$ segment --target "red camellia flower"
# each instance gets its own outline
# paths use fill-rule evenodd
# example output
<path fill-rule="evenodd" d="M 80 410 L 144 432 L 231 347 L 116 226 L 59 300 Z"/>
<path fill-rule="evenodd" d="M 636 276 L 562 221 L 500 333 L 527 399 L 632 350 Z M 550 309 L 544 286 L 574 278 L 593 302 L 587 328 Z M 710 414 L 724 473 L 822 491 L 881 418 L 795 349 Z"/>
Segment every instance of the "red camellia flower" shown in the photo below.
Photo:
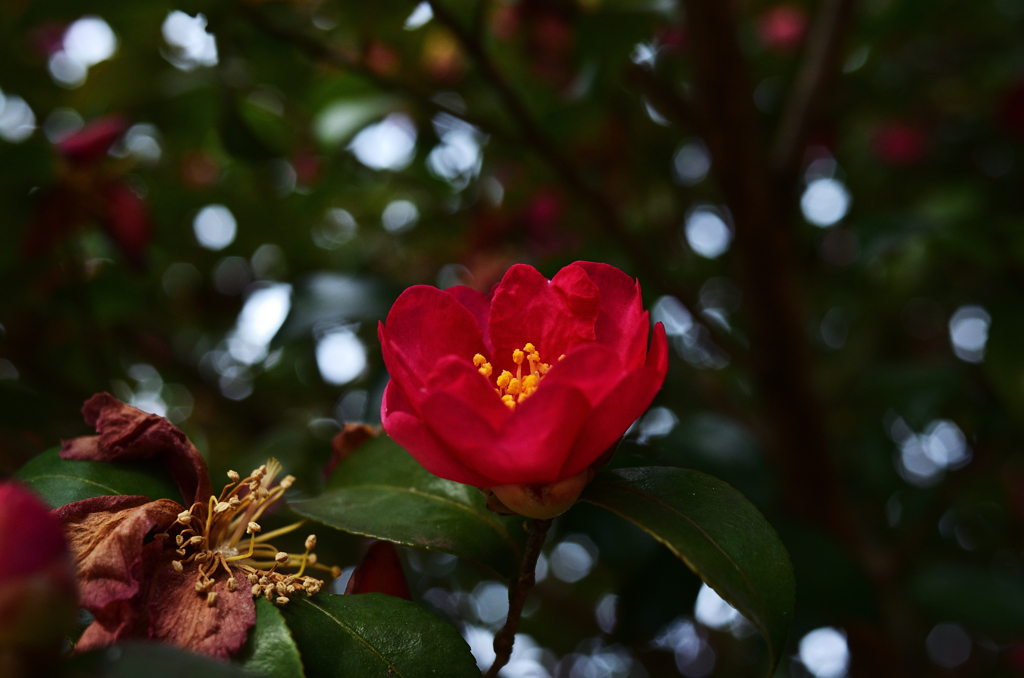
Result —
<path fill-rule="evenodd" d="M 378 330 L 384 360 L 391 377 L 382 404 L 383 429 L 434 475 L 492 491 L 505 507 L 528 517 L 545 518 L 559 514 L 573 503 L 592 476 L 591 466 L 615 445 L 632 422 L 646 410 L 662 384 L 667 370 L 667 345 L 663 327 L 658 324 L 648 353 L 649 316 L 642 306 L 639 284 L 621 271 L 604 263 L 578 262 L 564 268 L 550 281 L 529 265 L 514 265 L 488 296 L 461 285 L 444 291 L 428 286 L 415 286 L 402 293 Z"/>
<path fill-rule="evenodd" d="M 218 495 L 212 492 L 205 462 L 185 435 L 164 418 L 143 412 L 101 393 L 87 401 L 82 412 L 98 434 L 63 442 L 62 458 L 128 462 L 155 458 L 163 463 L 181 491 L 185 505 L 166 499 L 151 500 L 144 496 L 102 496 L 71 503 L 52 512 L 66 531 L 74 558 L 82 605 L 96 617 L 76 645 L 80 651 L 98 648 L 126 638 L 147 638 L 224 659 L 241 648 L 255 619 L 254 597 L 262 596 L 279 605 L 287 604 L 293 595 L 318 593 L 323 582 L 304 573 L 313 568 L 339 573 L 316 562 L 314 534 L 306 538 L 304 554 L 288 554 L 272 546 L 268 540 L 299 528 L 302 522 L 262 534 L 258 521 L 295 481 L 290 475 L 275 481 L 282 467 L 273 459 L 244 477 L 232 470 L 228 474 L 229 482 Z"/>

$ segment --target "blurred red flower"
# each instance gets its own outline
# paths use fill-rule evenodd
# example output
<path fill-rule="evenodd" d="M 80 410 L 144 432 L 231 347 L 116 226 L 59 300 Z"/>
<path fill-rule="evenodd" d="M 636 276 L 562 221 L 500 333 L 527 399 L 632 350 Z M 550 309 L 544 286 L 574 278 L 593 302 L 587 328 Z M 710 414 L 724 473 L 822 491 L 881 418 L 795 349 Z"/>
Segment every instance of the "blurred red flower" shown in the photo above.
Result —
<path fill-rule="evenodd" d="M 886 164 L 898 166 L 914 164 L 923 158 L 927 151 L 927 139 L 925 133 L 919 126 L 907 123 L 892 122 L 879 125 L 873 132 L 871 146 L 874 153 L 879 160 Z"/>
<path fill-rule="evenodd" d="M 42 194 L 24 244 L 26 255 L 37 257 L 49 252 L 72 233 L 91 221 L 98 222 L 135 268 L 143 268 L 146 249 L 152 237 L 152 220 L 143 200 L 119 173 L 112 173 L 101 166 L 111 148 L 129 126 L 127 120 L 119 116 L 107 116 L 94 121 L 80 130 L 55 143 L 55 149 L 64 161 L 57 183 Z"/>
<path fill-rule="evenodd" d="M 780 4 L 764 12 L 758 20 L 758 34 L 762 43 L 769 49 L 783 53 L 791 53 L 801 46 L 807 28 L 808 20 L 806 12 L 801 6 L 787 4 Z"/>
<path fill-rule="evenodd" d="M 592 475 L 591 466 L 615 445 L 633 421 L 645 411 L 660 388 L 667 370 L 667 344 L 663 327 L 658 324 L 648 353 L 649 317 L 643 308 L 639 284 L 620 270 L 606 264 L 578 262 L 564 268 L 550 281 L 529 265 L 514 265 L 488 296 L 461 285 L 444 291 L 428 286 L 414 286 L 401 294 L 378 332 L 390 378 L 382 404 L 383 429 L 434 475 L 492 491 L 510 510 L 532 517 L 550 517 L 568 509 Z"/>
<path fill-rule="evenodd" d="M 49 509 L 28 489 L 14 482 L 0 482 L 0 553 L 4 553 L 4 565 L 0 572 L 0 675 L 42 675 L 43 671 L 29 671 L 29 663 L 36 665 L 48 655 L 55 657 L 59 650 L 60 641 L 73 624 L 78 610 L 75 576 L 69 549 L 60 525 L 50 514 Z"/>

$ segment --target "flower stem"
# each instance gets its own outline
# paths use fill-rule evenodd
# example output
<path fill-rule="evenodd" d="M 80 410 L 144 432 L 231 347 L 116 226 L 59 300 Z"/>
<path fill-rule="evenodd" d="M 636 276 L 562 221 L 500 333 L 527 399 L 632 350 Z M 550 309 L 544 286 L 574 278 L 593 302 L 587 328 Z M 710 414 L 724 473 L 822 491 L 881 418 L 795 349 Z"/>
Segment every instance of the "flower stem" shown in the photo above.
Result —
<path fill-rule="evenodd" d="M 497 674 L 509 661 L 525 600 L 528 593 L 535 583 L 535 570 L 537 561 L 552 521 L 548 519 L 537 519 L 532 522 L 528 533 L 526 546 L 518 576 L 511 581 L 509 587 L 509 609 L 506 621 L 494 638 L 493 645 L 496 656 L 495 661 L 482 678 L 496 678 Z"/>

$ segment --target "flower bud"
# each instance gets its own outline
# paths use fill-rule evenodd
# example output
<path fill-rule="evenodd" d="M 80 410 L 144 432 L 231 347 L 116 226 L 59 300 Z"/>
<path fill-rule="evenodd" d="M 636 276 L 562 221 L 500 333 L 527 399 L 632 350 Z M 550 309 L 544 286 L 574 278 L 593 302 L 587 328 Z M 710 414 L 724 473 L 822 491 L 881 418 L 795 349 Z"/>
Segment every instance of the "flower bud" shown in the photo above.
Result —
<path fill-rule="evenodd" d="M 512 512 L 527 517 L 538 519 L 550 519 L 564 512 L 574 504 L 587 484 L 593 476 L 593 472 L 588 469 L 576 475 L 549 485 L 536 487 L 522 484 L 501 485 L 490 488 L 496 498 Z"/>
<path fill-rule="evenodd" d="M 59 523 L 51 516 L 47 507 L 31 492 L 22 485 L 12 482 L 0 482 L 0 553 L 4 554 L 3 566 L 0 570 L 0 654 L 14 656 L 53 645 L 56 651 L 64 634 L 74 623 L 78 607 L 74 570 L 68 546 Z"/>

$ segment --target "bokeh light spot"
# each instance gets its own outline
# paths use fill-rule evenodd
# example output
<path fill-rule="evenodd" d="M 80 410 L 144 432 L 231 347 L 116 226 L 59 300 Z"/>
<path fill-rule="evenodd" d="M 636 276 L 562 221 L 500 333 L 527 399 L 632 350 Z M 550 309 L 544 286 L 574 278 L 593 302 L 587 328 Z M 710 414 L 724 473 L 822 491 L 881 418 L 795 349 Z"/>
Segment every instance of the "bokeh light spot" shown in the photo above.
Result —
<path fill-rule="evenodd" d="M 718 257 L 728 250 L 732 237 L 732 233 L 729 227 L 718 213 L 708 208 L 701 207 L 693 210 L 687 218 L 684 227 L 685 238 L 691 249 L 697 254 L 706 258 L 713 259 Z"/>
<path fill-rule="evenodd" d="M 328 333 L 321 337 L 316 346 L 316 361 L 322 377 L 325 382 L 336 385 L 341 385 L 352 381 L 361 375 L 367 366 L 367 355 L 366 348 L 352 330 L 345 328 L 339 328 Z"/>
<path fill-rule="evenodd" d="M 354 137 L 349 147 L 359 162 L 373 170 L 401 170 L 408 166 L 414 158 L 417 133 L 414 123 L 407 115 L 396 113 L 388 116 L 380 122 L 364 128 Z"/>
<path fill-rule="evenodd" d="M 802 212 L 806 220 L 812 224 L 823 228 L 831 226 L 841 220 L 848 212 L 851 200 L 849 193 L 841 182 L 833 178 L 820 178 L 812 181 L 807 185 L 800 202 Z"/>
<path fill-rule="evenodd" d="M 223 249 L 232 243 L 236 237 L 237 223 L 231 211 L 225 205 L 215 204 L 202 208 L 197 214 L 193 222 L 193 228 L 197 240 L 202 247 L 215 251 Z"/>
<path fill-rule="evenodd" d="M 805 635 L 800 641 L 798 656 L 801 662 L 807 670 L 817 678 L 842 678 L 848 670 L 850 659 L 849 651 L 845 633 L 832 627 L 823 627 L 814 630 Z"/>

